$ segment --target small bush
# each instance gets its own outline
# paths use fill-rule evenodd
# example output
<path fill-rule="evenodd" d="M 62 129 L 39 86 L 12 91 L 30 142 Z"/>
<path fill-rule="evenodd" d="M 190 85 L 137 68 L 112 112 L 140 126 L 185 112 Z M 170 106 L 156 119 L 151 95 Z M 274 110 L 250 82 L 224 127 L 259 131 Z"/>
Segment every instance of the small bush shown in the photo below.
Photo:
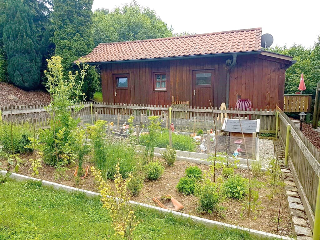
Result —
<path fill-rule="evenodd" d="M 193 178 L 196 180 L 200 180 L 202 177 L 202 173 L 201 169 L 197 166 L 190 166 L 192 167 L 188 167 L 185 171 L 186 177 Z"/>
<path fill-rule="evenodd" d="M 143 177 L 138 174 L 140 173 L 136 173 L 134 174 L 133 174 L 130 182 L 128 182 L 127 187 L 128 191 L 130 192 L 132 196 L 138 196 L 143 186 Z"/>
<path fill-rule="evenodd" d="M 177 185 L 177 187 L 178 191 L 186 195 L 194 194 L 196 182 L 196 180 L 195 178 L 183 177 L 181 177 Z"/>
<path fill-rule="evenodd" d="M 205 183 L 204 185 L 199 188 L 198 197 L 199 195 L 199 211 L 204 212 L 212 213 L 213 212 L 219 210 L 219 209 L 218 205 L 220 201 L 220 197 L 219 190 L 213 183 Z"/>
<path fill-rule="evenodd" d="M 225 179 L 229 178 L 229 177 L 234 175 L 234 168 L 230 167 L 223 167 L 222 172 L 222 174 Z"/>
<path fill-rule="evenodd" d="M 176 151 L 168 146 L 166 150 L 162 155 L 162 156 L 166 162 L 168 166 L 170 166 L 174 165 L 174 163 L 176 159 Z"/>
<path fill-rule="evenodd" d="M 96 102 L 103 102 L 103 99 L 102 92 L 95 92 L 93 96 L 93 100 Z"/>
<path fill-rule="evenodd" d="M 201 128 L 199 131 L 198 129 L 197 135 L 199 136 L 203 134 L 203 130 Z"/>
<path fill-rule="evenodd" d="M 261 167 L 262 169 L 262 166 L 261 161 L 253 161 L 253 163 L 251 165 L 251 169 L 254 177 L 258 177 L 261 176 L 262 172 Z"/>
<path fill-rule="evenodd" d="M 233 175 L 235 176 L 230 176 L 224 183 L 224 191 L 225 195 L 229 198 L 240 200 L 241 199 L 246 195 L 248 186 L 247 185 L 247 180 L 244 178 L 238 175 Z"/>
<path fill-rule="evenodd" d="M 164 170 L 164 167 L 160 164 L 162 163 L 155 161 L 157 162 L 151 162 L 146 165 L 145 170 L 146 178 L 149 180 L 156 180 L 160 178 Z"/>
<path fill-rule="evenodd" d="M 33 150 L 29 148 L 25 148 L 31 143 L 29 139 L 32 135 L 32 127 L 28 124 L 21 124 L 1 123 L 0 121 L 0 145 L 2 145 L 5 152 L 14 154 L 17 153 L 23 153 L 30 152 Z"/>

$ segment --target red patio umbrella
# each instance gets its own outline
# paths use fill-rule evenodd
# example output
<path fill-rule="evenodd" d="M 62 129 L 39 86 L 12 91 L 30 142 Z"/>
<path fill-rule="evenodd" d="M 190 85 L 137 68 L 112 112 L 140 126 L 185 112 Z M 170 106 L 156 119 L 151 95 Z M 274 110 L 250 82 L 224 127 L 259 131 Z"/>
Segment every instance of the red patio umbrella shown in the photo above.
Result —
<path fill-rule="evenodd" d="M 299 87 L 300 88 L 298 88 L 301 92 L 302 95 L 302 92 L 304 90 L 306 90 L 306 88 L 303 75 L 302 73 L 301 75 Z"/>

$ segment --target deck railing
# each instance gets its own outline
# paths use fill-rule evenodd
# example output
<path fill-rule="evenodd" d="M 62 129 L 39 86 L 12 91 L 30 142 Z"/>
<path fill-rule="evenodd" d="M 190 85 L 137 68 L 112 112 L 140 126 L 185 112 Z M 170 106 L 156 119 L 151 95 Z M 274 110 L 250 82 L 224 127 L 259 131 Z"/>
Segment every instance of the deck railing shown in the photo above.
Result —
<path fill-rule="evenodd" d="M 284 97 L 284 107 L 283 111 L 286 112 L 307 112 L 311 111 L 311 109 L 312 95 L 302 94 L 285 94 Z"/>

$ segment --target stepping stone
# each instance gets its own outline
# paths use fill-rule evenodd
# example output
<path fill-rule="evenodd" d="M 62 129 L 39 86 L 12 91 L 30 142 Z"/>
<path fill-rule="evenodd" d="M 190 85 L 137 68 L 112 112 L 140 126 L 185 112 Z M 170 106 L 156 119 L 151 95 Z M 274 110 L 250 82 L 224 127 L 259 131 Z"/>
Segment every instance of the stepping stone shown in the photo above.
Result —
<path fill-rule="evenodd" d="M 306 227 L 302 227 L 297 225 L 294 225 L 295 233 L 296 231 L 297 236 L 304 236 L 311 237 L 312 235 L 311 231 L 310 229 Z"/>
<path fill-rule="evenodd" d="M 293 223 L 296 225 L 307 227 L 308 227 L 307 221 L 304 219 L 299 217 L 293 216 L 292 219 Z"/>
<path fill-rule="evenodd" d="M 294 182 L 295 181 L 284 181 L 284 183 L 288 186 L 296 186 Z"/>
<path fill-rule="evenodd" d="M 300 198 L 288 196 L 288 201 L 290 205 L 290 202 L 293 203 L 303 204 L 302 203 L 300 199 Z"/>
<path fill-rule="evenodd" d="M 302 236 L 297 236 L 297 240 L 313 240 L 313 238 L 312 237 Z"/>
<path fill-rule="evenodd" d="M 305 210 L 302 204 L 298 204 L 294 202 L 289 202 L 289 207 L 293 209 L 302 210 L 300 211 L 305 211 Z"/>
<path fill-rule="evenodd" d="M 299 194 L 298 193 L 293 191 L 287 190 L 286 192 L 287 196 L 295 197 L 299 197 Z"/>
<path fill-rule="evenodd" d="M 294 216 L 301 218 L 302 218 L 306 219 L 306 215 L 305 212 L 298 210 L 294 209 L 290 209 L 291 215 Z"/>

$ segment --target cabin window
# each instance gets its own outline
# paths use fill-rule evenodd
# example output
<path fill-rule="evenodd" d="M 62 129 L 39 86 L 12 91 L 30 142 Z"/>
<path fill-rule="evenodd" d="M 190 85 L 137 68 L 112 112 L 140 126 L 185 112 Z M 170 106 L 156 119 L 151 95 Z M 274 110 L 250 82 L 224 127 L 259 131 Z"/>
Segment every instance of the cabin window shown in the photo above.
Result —
<path fill-rule="evenodd" d="M 128 88 L 128 77 L 126 76 L 116 76 L 116 80 L 117 88 Z"/>
<path fill-rule="evenodd" d="M 211 85 L 211 73 L 205 72 L 198 72 L 200 73 L 196 73 L 196 85 Z"/>
<path fill-rule="evenodd" d="M 167 77 L 165 73 L 156 73 L 154 74 L 155 84 L 154 82 L 155 86 L 154 89 L 156 90 L 165 91 L 166 89 L 167 81 Z"/>

